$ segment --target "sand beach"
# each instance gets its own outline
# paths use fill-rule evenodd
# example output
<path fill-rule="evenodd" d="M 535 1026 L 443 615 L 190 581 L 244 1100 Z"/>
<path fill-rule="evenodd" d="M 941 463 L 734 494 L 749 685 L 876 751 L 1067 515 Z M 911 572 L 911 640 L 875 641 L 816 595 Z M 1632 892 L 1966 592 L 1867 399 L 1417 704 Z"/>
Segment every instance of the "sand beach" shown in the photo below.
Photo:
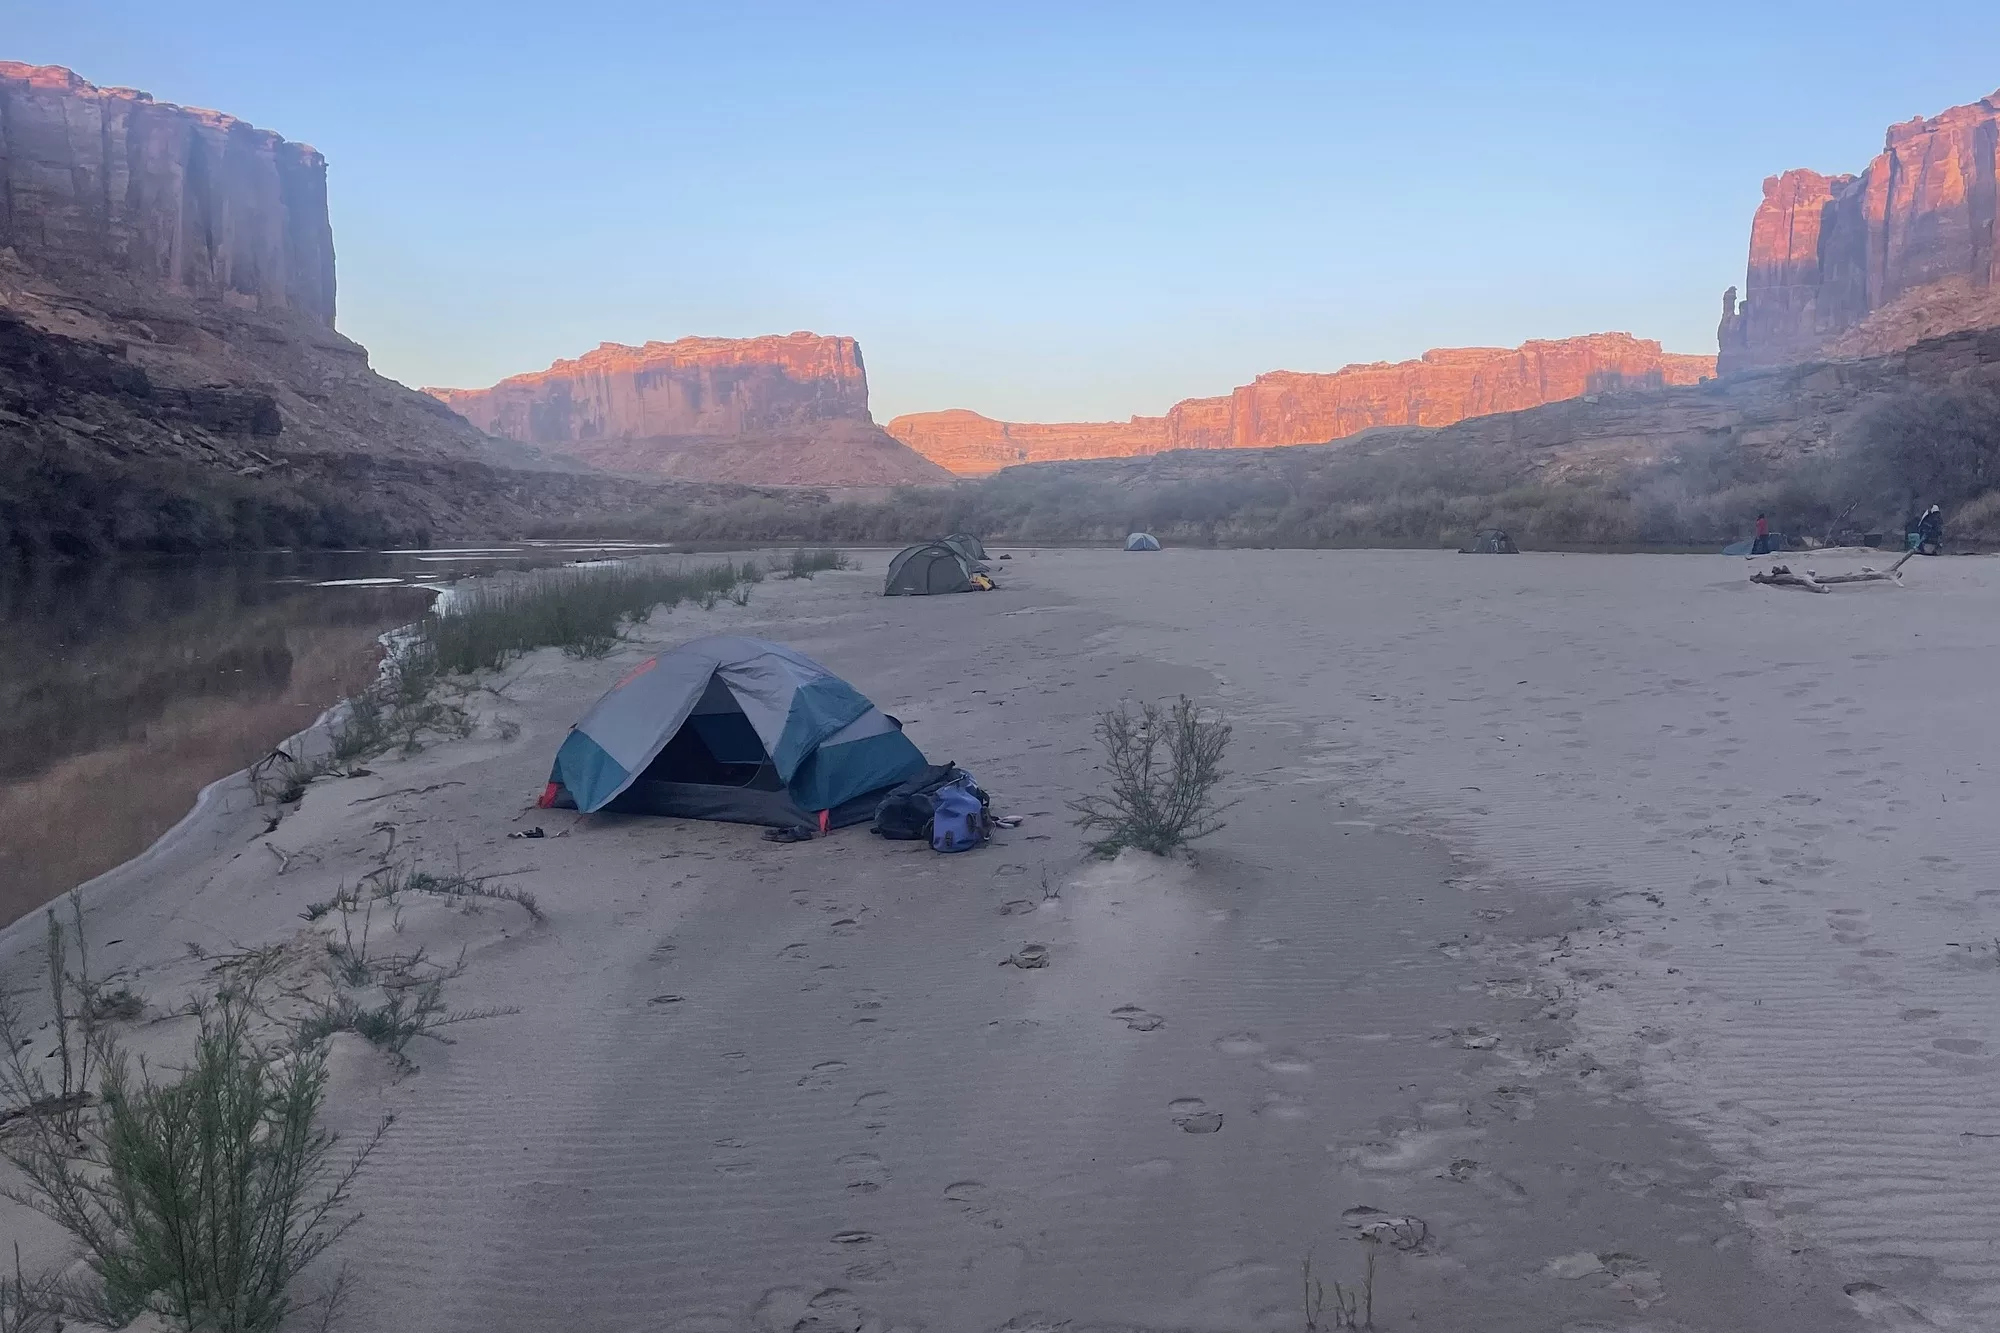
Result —
<path fill-rule="evenodd" d="M 165 1016 L 206 974 L 189 952 L 295 939 L 302 959 L 326 938 L 301 912 L 386 863 L 499 877 L 536 895 L 541 922 L 501 904 L 413 911 L 397 934 L 466 956 L 453 1007 L 509 1010 L 412 1046 L 406 1072 L 354 1036 L 336 1037 L 329 1117 L 351 1137 L 396 1117 L 356 1196 L 365 1217 L 338 1247 L 353 1284 L 340 1327 L 359 1330 L 1301 1329 L 1306 1261 L 1329 1288 L 1372 1278 L 1378 1328 L 1639 1333 L 1993 1327 L 2000 1308 L 2000 885 L 1995 885 L 2000 565 L 1978 558 L 1913 561 L 1902 586 L 1858 585 L 1824 597 L 1750 586 L 1744 561 L 1718 557 L 1169 550 L 1155 555 L 1016 549 L 993 594 L 882 599 L 883 551 L 860 553 L 860 569 L 759 585 L 747 606 L 666 613 L 601 662 L 539 652 L 483 683 L 474 734 L 316 784 L 274 830 L 240 783 L 224 785 L 168 843 L 84 890 L 96 955 L 149 999 L 133 1049 L 171 1053 L 190 1020 Z M 722 629 L 781 640 L 827 663 L 900 719 L 929 757 L 967 766 L 1021 824 L 964 857 L 850 831 L 781 846 L 744 827 L 532 809 L 568 724 L 651 649 Z M 1066 806 L 1096 784 L 1092 718 L 1120 701 L 1188 694 L 1233 721 L 1229 823 L 1187 863 L 1091 858 Z M 0 933 L 0 977 L 22 991 L 37 981 L 38 919 Z M 35 1263 L 58 1257 L 62 1238 L 10 1203 L 0 1228 Z M 1048 947 L 1047 968 L 1003 965 L 1027 943 Z"/>

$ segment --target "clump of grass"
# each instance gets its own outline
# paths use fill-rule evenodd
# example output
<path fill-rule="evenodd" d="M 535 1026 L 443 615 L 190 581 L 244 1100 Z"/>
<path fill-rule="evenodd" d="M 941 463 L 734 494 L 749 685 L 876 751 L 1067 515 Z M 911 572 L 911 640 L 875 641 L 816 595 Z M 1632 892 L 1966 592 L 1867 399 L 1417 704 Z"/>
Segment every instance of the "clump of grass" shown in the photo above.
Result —
<path fill-rule="evenodd" d="M 414 1069 L 405 1050 L 419 1036 L 450 1044 L 439 1030 L 447 1026 L 519 1012 L 517 1008 L 501 1007 L 469 1011 L 451 1011 L 444 1001 L 444 986 L 462 971 L 462 961 L 455 967 L 437 971 L 404 985 L 384 986 L 380 1003 L 364 1004 L 353 995 L 343 992 L 319 1003 L 298 1027 L 297 1040 L 308 1045 L 319 1043 L 336 1033 L 350 1031 L 386 1053 L 403 1069 Z"/>
<path fill-rule="evenodd" d="M 100 1023 L 119 1021 L 126 1022 L 134 1021 L 144 1014 L 145 1004 L 144 998 L 128 986 L 122 985 L 115 988 L 100 989 L 89 1001 L 93 1021 Z"/>
<path fill-rule="evenodd" d="M 309 903 L 300 914 L 303 919 L 309 922 L 318 921 L 330 913 L 337 910 L 345 912 L 357 905 L 359 900 L 358 891 L 342 887 L 332 898 Z"/>
<path fill-rule="evenodd" d="M 384 897 L 404 892 L 444 897 L 464 901 L 483 900 L 512 903 L 518 906 L 535 922 L 546 920 L 532 891 L 508 885 L 491 883 L 487 879 L 460 874 L 436 875 L 420 869 L 410 869 L 402 877 L 390 879 L 383 890 Z"/>
<path fill-rule="evenodd" d="M 1183 695 L 1170 706 L 1157 702 L 1141 703 L 1136 713 L 1126 704 L 1100 715 L 1095 730 L 1111 785 L 1107 793 L 1073 802 L 1079 828 L 1105 834 L 1092 847 L 1101 855 L 1112 855 L 1127 846 L 1164 857 L 1224 827 L 1220 817 L 1228 807 L 1216 804 L 1215 789 L 1226 775 L 1221 766 L 1232 732 L 1226 720 L 1205 718 L 1191 700 Z"/>
<path fill-rule="evenodd" d="M 801 547 L 794 550 L 785 569 L 786 577 L 794 579 L 811 579 L 817 572 L 847 569 L 851 563 L 844 552 L 831 548 L 808 549 Z"/>
<path fill-rule="evenodd" d="M 418 627 L 417 638 L 428 646 L 440 671 L 466 673 L 499 667 L 511 658 L 544 646 L 557 646 L 579 657 L 603 656 L 617 646 L 627 626 L 646 621 L 659 607 L 731 593 L 745 577 L 745 568 L 732 562 L 666 567 L 655 562 L 633 561 L 613 569 L 540 571 L 518 579 L 461 590 L 448 605 L 430 613 Z"/>

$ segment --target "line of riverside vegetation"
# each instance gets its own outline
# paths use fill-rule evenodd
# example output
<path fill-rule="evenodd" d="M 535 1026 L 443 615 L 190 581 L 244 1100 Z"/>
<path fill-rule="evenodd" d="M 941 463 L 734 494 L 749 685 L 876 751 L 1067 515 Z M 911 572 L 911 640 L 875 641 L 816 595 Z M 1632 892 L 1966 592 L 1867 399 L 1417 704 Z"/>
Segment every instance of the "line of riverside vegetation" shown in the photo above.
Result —
<path fill-rule="evenodd" d="M 664 508 L 610 524 L 549 525 L 534 535 L 680 541 L 902 543 L 954 531 L 1028 543 L 1110 543 L 1144 530 L 1174 545 L 1453 548 L 1488 526 L 1506 530 L 1522 545 L 1548 547 L 1714 547 L 1745 535 L 1764 512 L 1785 532 L 1823 537 L 1841 529 L 1900 534 L 1904 520 L 1933 502 L 1943 506 L 1953 545 L 2000 546 L 2000 390 L 1967 386 L 1900 395 L 1859 416 L 1838 439 L 1805 456 L 1774 457 L 1730 438 L 1690 445 L 1608 474 L 1553 481 L 1542 478 L 1535 457 L 1445 438 L 1188 455 L 1174 478 L 1144 476 L 1120 485 L 1092 467 L 1045 464 L 1012 469 L 949 487 L 900 489 L 875 502 L 831 502 L 811 493 Z"/>
<path fill-rule="evenodd" d="M 839 550 L 798 548 L 767 566 L 755 559 L 694 563 L 647 556 L 608 567 L 544 569 L 515 578 L 474 581 L 460 586 L 394 640 L 377 682 L 351 699 L 333 725 L 327 747 L 315 753 L 276 752 L 250 769 L 250 782 L 260 801 L 283 807 L 301 798 L 311 781 L 391 750 L 414 753 L 428 737 L 463 737 L 474 724 L 464 702 L 476 672 L 496 670 L 525 653 L 551 646 L 580 659 L 603 658 L 656 613 L 690 601 L 708 609 L 723 600 L 747 606 L 751 589 L 769 576 L 808 580 L 819 572 L 849 568 L 848 557 Z"/>

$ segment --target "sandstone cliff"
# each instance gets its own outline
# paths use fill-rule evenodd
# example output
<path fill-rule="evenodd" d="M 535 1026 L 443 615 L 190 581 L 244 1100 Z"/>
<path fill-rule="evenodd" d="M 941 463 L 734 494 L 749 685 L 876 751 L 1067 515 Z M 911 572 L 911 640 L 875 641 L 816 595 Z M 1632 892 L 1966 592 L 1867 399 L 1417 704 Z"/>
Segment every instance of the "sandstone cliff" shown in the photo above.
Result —
<path fill-rule="evenodd" d="M 131 90 L 97 88 L 65 69 L 0 63 L 0 552 L 81 554 L 100 549 L 341 542 L 515 532 L 533 521 L 658 504 L 668 495 L 611 479 L 531 470 L 565 465 L 524 446 L 502 447 L 436 401 L 371 371 L 365 349 L 335 331 L 335 278 L 324 160 L 313 150 L 219 113 L 172 106 Z"/>
<path fill-rule="evenodd" d="M 2000 325 L 2000 247 L 1996 247 L 1996 179 L 2000 179 L 2000 91 L 1978 102 L 1890 128 L 1883 150 L 1858 177 L 1794 170 L 1766 180 L 1763 199 L 1753 219 L 1743 303 L 1737 304 L 1735 287 L 1726 292 L 1719 341 L 1722 372 L 1807 361 L 1826 356 L 1880 355 L 1953 330 Z"/>
<path fill-rule="evenodd" d="M 136 89 L 95 87 L 64 68 L 0 62 L 0 248 L 12 248 L 23 263 L 53 275 L 70 275 L 101 285 L 126 277 L 138 285 L 261 311 L 292 311 L 330 329 L 335 313 L 334 253 L 327 211 L 325 160 L 317 151 L 220 113 L 160 103 Z"/>
<path fill-rule="evenodd" d="M 1518 348 L 1438 349 L 1412 361 L 1351 365 L 1333 373 L 1270 372 L 1225 396 L 1184 400 L 1160 417 L 1135 417 L 1124 423 L 1033 424 L 1000 422 L 963 410 L 905 415 L 889 422 L 888 432 L 959 475 L 978 475 L 1023 462 L 1131 456 L 1181 449 L 1233 449 L 1323 443 L 1382 426 L 1434 426 L 1601 392 L 1691 384 L 1715 371 L 1712 358 L 1664 353 L 1658 343 L 1618 332 L 1549 341 L 1531 341 Z"/>
<path fill-rule="evenodd" d="M 1391 428 L 1369 432 L 1337 444 L 1244 450 L 1177 450 L 1146 456 L 1055 462 L 1020 468 L 992 481 L 1027 488 L 1099 483 L 1139 492 L 1217 495 L 1239 494 L 1247 483 L 1274 483 L 1277 496 L 1296 494 L 1329 469 L 1362 457 L 1392 457 L 1423 449 L 1474 461 L 1524 485 L 1614 479 L 1685 451 L 1738 450 L 1778 464 L 1825 457 L 1881 403 L 1921 390 L 1957 387 L 2000 389 L 2000 327 L 1946 334 L 1882 356 L 1768 368 L 1645 394 L 1588 395 L 1517 411 L 1472 417 L 1442 428 Z"/>
<path fill-rule="evenodd" d="M 690 338 L 635 347 L 608 342 L 579 358 L 556 361 L 548 370 L 513 376 L 487 389 L 426 389 L 480 429 L 499 437 L 556 449 L 605 469 L 636 475 L 794 485 L 873 485 L 942 482 L 950 476 L 883 432 L 869 416 L 867 383 L 860 348 L 854 339 L 799 332 L 746 339 Z"/>

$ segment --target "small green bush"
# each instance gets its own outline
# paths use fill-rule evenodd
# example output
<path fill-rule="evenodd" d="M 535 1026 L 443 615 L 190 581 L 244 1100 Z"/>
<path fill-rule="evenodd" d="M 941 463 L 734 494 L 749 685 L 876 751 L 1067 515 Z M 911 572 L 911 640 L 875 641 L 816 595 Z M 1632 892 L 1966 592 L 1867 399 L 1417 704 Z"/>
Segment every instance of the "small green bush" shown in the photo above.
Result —
<path fill-rule="evenodd" d="M 61 1084 L 51 1084 L 39 1058 L 30 1064 L 18 1014 L 0 995 L 0 1109 L 11 1122 L 0 1152 L 20 1177 L 7 1196 L 42 1213 L 68 1232 L 81 1250 L 87 1279 L 31 1282 L 19 1272 L 0 1285 L 1 1329 L 59 1328 L 65 1314 L 119 1327 L 149 1311 L 192 1333 L 256 1333 L 276 1329 L 304 1304 L 293 1294 L 294 1279 L 358 1218 L 346 1211 L 354 1180 L 388 1126 L 344 1162 L 335 1161 L 336 1137 L 318 1121 L 326 1086 L 325 1048 L 316 1041 L 271 1051 L 255 1040 L 257 968 L 247 953 L 218 962 L 219 991 L 192 1010 L 200 1022 L 192 1063 L 171 1080 L 158 1081 L 142 1062 L 137 1078 L 100 1024 L 131 994 L 90 977 L 80 906 L 73 897 L 74 935 L 49 915 L 48 937 L 55 1020 L 51 1025 Z"/>

